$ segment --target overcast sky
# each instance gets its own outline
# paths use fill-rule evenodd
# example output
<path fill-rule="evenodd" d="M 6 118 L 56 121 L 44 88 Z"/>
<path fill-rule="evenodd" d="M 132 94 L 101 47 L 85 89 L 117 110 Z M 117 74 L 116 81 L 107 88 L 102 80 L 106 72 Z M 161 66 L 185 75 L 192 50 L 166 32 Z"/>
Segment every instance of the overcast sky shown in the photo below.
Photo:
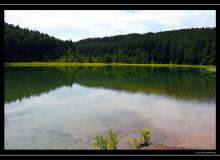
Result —
<path fill-rule="evenodd" d="M 18 25 L 23 28 L 27 28 L 40 31 L 41 32 L 46 33 L 60 39 L 64 40 L 68 40 L 70 39 L 74 41 L 87 38 L 109 36 L 121 34 L 136 33 L 140 33 L 155 32 L 171 30 L 176 29 L 187 28 L 216 27 L 216 10 L 177 10 L 179 11 L 173 10 L 71 10 L 73 11 L 67 10 L 63 11 L 59 10 L 53 10 L 49 11 L 45 10 L 18 10 L 20 11 L 12 10 L 5 10 L 5 22 L 11 24 Z"/>

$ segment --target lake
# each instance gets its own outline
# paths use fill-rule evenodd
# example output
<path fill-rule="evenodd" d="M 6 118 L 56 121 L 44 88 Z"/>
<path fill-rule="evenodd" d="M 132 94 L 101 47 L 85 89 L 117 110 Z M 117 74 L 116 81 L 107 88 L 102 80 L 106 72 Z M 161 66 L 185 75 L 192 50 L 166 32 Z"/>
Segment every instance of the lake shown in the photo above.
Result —
<path fill-rule="evenodd" d="M 216 149 L 216 76 L 205 72 L 195 70 L 187 69 L 150 68 L 146 67 L 109 67 L 5 67 L 5 100 L 4 104 L 5 116 L 5 149 L 96 149 L 92 144 L 96 136 L 101 133 L 106 135 L 109 129 L 113 129 L 118 133 L 120 140 L 118 147 L 120 149 L 128 149 L 128 137 L 137 137 L 137 132 L 147 127 L 151 129 L 151 141 L 153 145 L 162 144 L 168 146 L 182 147 L 190 149 Z"/>

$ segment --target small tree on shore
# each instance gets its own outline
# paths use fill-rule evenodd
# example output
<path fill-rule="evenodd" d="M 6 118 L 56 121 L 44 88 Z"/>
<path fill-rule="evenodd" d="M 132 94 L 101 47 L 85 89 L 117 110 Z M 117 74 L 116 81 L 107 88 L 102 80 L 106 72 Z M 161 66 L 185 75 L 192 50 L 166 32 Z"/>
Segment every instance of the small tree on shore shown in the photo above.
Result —
<path fill-rule="evenodd" d="M 95 138 L 95 141 L 94 146 L 100 148 L 102 150 L 116 150 L 117 148 L 117 147 L 119 140 L 117 133 L 113 130 L 112 129 L 108 131 L 108 135 L 109 137 L 108 139 L 106 138 L 101 134 Z"/>
<path fill-rule="evenodd" d="M 148 128 L 144 128 L 143 130 L 139 131 L 139 135 L 140 135 L 144 142 L 144 145 L 149 145 L 150 141 L 149 143 L 150 139 L 150 129 Z"/>
<path fill-rule="evenodd" d="M 108 131 L 108 138 L 105 138 L 102 133 L 95 138 L 95 142 L 92 144 L 96 147 L 97 147 L 102 150 L 116 150 L 119 142 L 119 138 L 117 134 L 113 129 L 112 131 L 112 129 Z M 142 149 L 143 146 L 148 146 L 150 143 L 150 129 L 148 128 L 144 128 L 144 129 L 138 132 L 139 133 L 139 137 L 137 138 L 129 138 L 129 149 L 134 150 L 138 150 Z"/>

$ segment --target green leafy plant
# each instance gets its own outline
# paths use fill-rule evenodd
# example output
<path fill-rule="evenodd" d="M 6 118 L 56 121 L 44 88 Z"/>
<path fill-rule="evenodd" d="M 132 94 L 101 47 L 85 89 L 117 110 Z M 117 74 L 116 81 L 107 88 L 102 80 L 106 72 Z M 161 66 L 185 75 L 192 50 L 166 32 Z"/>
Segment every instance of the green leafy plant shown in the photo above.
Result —
<path fill-rule="evenodd" d="M 109 130 L 108 135 L 109 135 L 109 139 L 107 141 L 107 148 L 112 150 L 116 150 L 117 148 L 117 147 L 119 140 L 117 133 L 113 130 L 111 130 L 113 129 Z"/>
<path fill-rule="evenodd" d="M 112 130 L 112 129 L 108 131 L 108 134 L 109 138 L 107 139 L 101 134 L 95 138 L 95 141 L 94 146 L 100 148 L 102 150 L 115 150 L 117 149 L 118 141 L 119 143 L 119 138 L 117 134 L 114 130 Z"/>
<path fill-rule="evenodd" d="M 129 141 L 129 149 L 134 150 L 141 150 L 143 146 L 147 146 L 151 143 L 149 142 L 150 140 L 150 129 L 148 128 L 144 128 L 144 129 L 138 132 L 139 133 L 139 137 L 137 138 L 130 138 Z"/>
<path fill-rule="evenodd" d="M 148 128 L 144 128 L 143 130 L 139 131 L 139 135 L 141 136 L 144 141 L 144 143 L 145 145 L 149 145 L 150 135 L 150 129 Z"/>
<path fill-rule="evenodd" d="M 129 149 L 132 150 L 141 150 L 141 139 L 139 138 L 129 138 Z"/>
<path fill-rule="evenodd" d="M 95 136 L 95 141 L 93 145 L 96 147 L 97 147 L 102 150 L 116 150 L 117 148 L 118 142 L 119 144 L 119 139 L 118 134 L 112 129 L 108 131 L 108 138 L 105 138 L 102 133 L 96 137 Z M 129 138 L 129 149 L 134 150 L 141 150 L 143 146 L 148 146 L 150 143 L 150 129 L 148 128 L 144 128 L 144 129 L 138 132 L 139 133 L 139 137 L 137 138 Z"/>
<path fill-rule="evenodd" d="M 102 150 L 106 150 L 107 148 L 107 141 L 101 133 L 100 135 L 98 135 L 95 139 L 95 141 L 94 146 L 100 148 Z"/>

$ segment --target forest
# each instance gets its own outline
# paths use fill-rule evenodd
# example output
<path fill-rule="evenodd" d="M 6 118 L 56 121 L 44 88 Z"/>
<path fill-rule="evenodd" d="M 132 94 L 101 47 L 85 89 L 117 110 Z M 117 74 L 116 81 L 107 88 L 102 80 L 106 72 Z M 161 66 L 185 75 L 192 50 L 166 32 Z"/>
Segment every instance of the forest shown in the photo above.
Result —
<path fill-rule="evenodd" d="M 64 62 L 87 63 L 119 63 L 142 64 L 154 63 L 163 64 L 189 64 L 212 65 L 216 65 L 216 28 L 196 28 L 167 31 L 154 33 L 150 32 L 142 34 L 132 33 L 132 34 L 112 36 L 100 38 L 91 38 L 80 40 L 74 43 L 71 39 L 65 41 L 35 30 L 31 30 L 27 28 L 21 28 L 5 22 L 4 25 L 4 62 Z"/>

